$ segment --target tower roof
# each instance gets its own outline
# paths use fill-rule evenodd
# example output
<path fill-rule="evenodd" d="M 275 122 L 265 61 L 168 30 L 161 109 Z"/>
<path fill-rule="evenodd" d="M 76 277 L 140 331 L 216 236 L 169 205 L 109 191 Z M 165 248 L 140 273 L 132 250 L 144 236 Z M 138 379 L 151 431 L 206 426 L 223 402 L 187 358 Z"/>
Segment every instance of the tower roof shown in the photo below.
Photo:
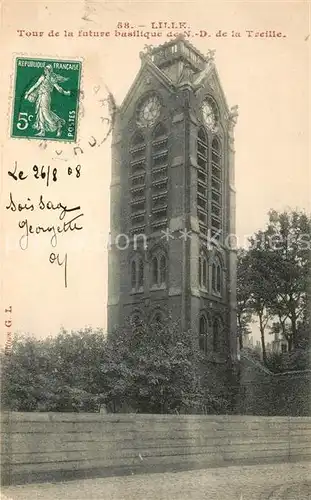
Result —
<path fill-rule="evenodd" d="M 186 84 L 191 85 L 198 89 L 205 78 L 209 78 L 213 80 L 213 86 L 221 97 L 225 109 L 228 110 L 228 105 L 220 83 L 218 74 L 214 61 L 214 50 L 209 50 L 205 56 L 187 40 L 182 34 L 177 37 L 163 44 L 157 46 L 147 45 L 144 46 L 144 51 L 140 52 L 140 57 L 142 62 L 141 67 L 119 110 L 124 111 L 130 102 L 133 95 L 138 87 L 144 87 L 143 81 L 147 72 L 153 75 L 170 91 L 174 91 L 179 85 Z"/>
<path fill-rule="evenodd" d="M 195 73 L 204 69 L 208 61 L 208 57 L 204 55 L 188 41 L 187 41 L 183 35 L 180 35 L 172 40 L 156 47 L 150 46 L 146 46 L 146 53 L 155 65 L 162 70 L 179 62 L 187 63 Z"/>

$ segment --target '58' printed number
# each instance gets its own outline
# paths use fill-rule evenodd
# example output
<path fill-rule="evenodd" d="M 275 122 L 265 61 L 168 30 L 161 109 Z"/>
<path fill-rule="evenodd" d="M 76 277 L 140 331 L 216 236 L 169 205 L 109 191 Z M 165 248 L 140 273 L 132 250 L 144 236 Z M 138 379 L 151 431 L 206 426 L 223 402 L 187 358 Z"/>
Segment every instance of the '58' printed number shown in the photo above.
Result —
<path fill-rule="evenodd" d="M 33 115 L 28 115 L 28 113 L 24 112 L 20 112 L 18 116 L 18 120 L 17 125 L 16 125 L 19 130 L 25 130 L 28 128 L 29 124 L 33 119 Z"/>

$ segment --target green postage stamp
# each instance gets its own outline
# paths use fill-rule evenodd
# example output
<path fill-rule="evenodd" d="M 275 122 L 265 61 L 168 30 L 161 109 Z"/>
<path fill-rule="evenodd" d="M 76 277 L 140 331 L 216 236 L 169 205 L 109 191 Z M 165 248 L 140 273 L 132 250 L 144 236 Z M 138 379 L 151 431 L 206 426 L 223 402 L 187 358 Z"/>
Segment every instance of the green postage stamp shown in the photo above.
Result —
<path fill-rule="evenodd" d="M 78 110 L 80 87 L 81 61 L 75 61 L 42 59 L 18 57 L 16 59 L 12 117 L 11 136 L 16 138 L 43 139 L 75 142 L 77 134 Z"/>

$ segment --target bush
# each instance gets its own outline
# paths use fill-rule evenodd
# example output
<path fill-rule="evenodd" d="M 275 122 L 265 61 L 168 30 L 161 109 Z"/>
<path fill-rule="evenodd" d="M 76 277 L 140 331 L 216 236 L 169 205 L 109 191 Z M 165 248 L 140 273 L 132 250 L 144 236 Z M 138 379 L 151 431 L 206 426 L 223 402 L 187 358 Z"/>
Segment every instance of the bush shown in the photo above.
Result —
<path fill-rule="evenodd" d="M 10 354 L 2 354 L 2 406 L 13 411 L 98 411 L 101 399 L 100 395 L 102 382 L 99 377 L 99 367 L 105 345 L 105 337 L 100 330 L 93 331 L 88 328 L 80 331 L 69 333 L 63 330 L 57 337 L 40 340 L 31 337 L 15 336 Z"/>
<path fill-rule="evenodd" d="M 267 356 L 267 366 L 272 372 L 277 373 L 291 371 L 300 371 L 305 370 L 310 368 L 310 351 L 302 349 L 296 349 L 287 353 L 269 353 Z"/>
<path fill-rule="evenodd" d="M 131 408 L 134 412 L 157 413 L 196 412 L 203 408 L 204 398 L 204 393 L 200 385 L 200 379 L 198 359 L 200 354 L 194 345 L 191 333 L 181 331 L 178 324 L 168 323 L 162 324 L 147 325 L 143 323 L 138 325 L 131 324 L 126 328 L 120 329 L 108 338 L 107 348 L 101 370 L 105 380 L 105 387 L 104 392 L 106 396 L 105 403 L 114 411 L 121 411 L 125 408 Z"/>
<path fill-rule="evenodd" d="M 129 325 L 106 338 L 101 330 L 86 329 L 69 333 L 63 330 L 57 337 L 40 340 L 29 337 L 14 337 L 11 354 L 2 356 L 2 402 L 3 406 L 14 411 L 52 411 L 93 412 L 98 411 L 103 403 L 112 412 L 177 413 L 223 413 L 228 409 L 228 402 L 212 389 L 202 388 L 201 380 L 202 355 L 197 346 L 190 331 L 183 332 L 178 325 L 168 321 L 164 324 L 147 325 L 142 323 Z"/>

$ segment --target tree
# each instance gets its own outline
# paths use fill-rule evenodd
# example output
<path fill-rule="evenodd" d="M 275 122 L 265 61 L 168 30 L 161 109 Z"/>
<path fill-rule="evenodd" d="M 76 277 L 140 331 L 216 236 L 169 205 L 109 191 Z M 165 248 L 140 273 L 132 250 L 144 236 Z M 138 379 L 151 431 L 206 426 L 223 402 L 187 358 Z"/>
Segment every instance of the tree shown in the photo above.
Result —
<path fill-rule="evenodd" d="M 201 386 L 200 379 L 200 360 L 201 354 L 190 331 L 183 332 L 177 323 L 168 321 L 161 323 L 155 323 L 151 325 L 130 323 L 127 328 L 120 329 L 108 337 L 106 356 L 101 368 L 105 384 L 106 403 L 112 405 L 112 411 L 120 411 L 124 408 L 139 412 L 155 413 L 192 412 L 202 411 L 205 405 L 209 411 L 221 405 L 220 399 L 215 395 L 205 392 Z"/>
<path fill-rule="evenodd" d="M 19 336 L 15 336 L 10 353 L 2 356 L 2 405 L 12 410 L 19 411 L 31 411 L 36 409 L 38 400 L 47 388 L 48 380 L 47 374 L 44 369 L 48 362 L 44 347 L 44 343 L 31 338 Z"/>
<path fill-rule="evenodd" d="M 39 340 L 32 337 L 22 336 L 15 336 L 10 354 L 2 354 L 2 406 L 15 411 L 96 411 L 99 407 L 102 398 L 100 392 L 102 384 L 99 368 L 105 346 L 105 338 L 101 330 L 84 329 L 76 332 L 67 333 L 64 329 L 57 337 Z"/>
<path fill-rule="evenodd" d="M 273 372 L 278 373 L 292 371 L 297 371 L 306 370 L 310 368 L 309 351 L 302 349 L 297 349 L 290 352 L 283 353 L 277 352 L 273 352 L 268 354 L 267 359 L 267 367 Z"/>
<path fill-rule="evenodd" d="M 104 357 L 104 353 L 106 348 L 106 337 L 101 329 L 84 328 L 76 331 L 69 332 L 63 329 L 58 336 L 51 340 L 50 361 L 53 367 L 53 371 L 61 379 L 63 384 L 95 394 L 99 394 L 103 382 L 100 375 L 99 367 Z"/>
<path fill-rule="evenodd" d="M 63 329 L 57 337 L 40 340 L 25 336 L 15 337 L 10 355 L 2 354 L 2 403 L 4 407 L 16 411 L 97 411 L 103 402 L 113 412 L 128 410 L 140 412 L 157 413 L 219 411 L 226 407 L 226 401 L 201 386 L 200 362 L 201 354 L 191 332 L 182 332 L 176 323 L 167 322 L 151 325 L 130 323 L 126 328 L 119 329 L 107 338 L 101 330 L 85 329 L 69 333 Z"/>
<path fill-rule="evenodd" d="M 242 282 L 243 290 L 240 295 L 245 296 L 246 310 L 257 317 L 261 338 L 262 354 L 264 363 L 266 363 L 267 355 L 266 357 L 265 334 L 266 330 L 272 315 L 269 309 L 271 292 L 272 294 L 269 272 L 270 260 L 271 256 L 266 251 L 266 249 L 258 246 L 258 242 L 263 240 L 263 234 L 260 230 L 250 240 L 251 245 L 249 249 L 243 253 L 240 262 L 243 272 L 244 277 Z"/>
<path fill-rule="evenodd" d="M 243 339 L 244 335 L 248 335 L 250 331 L 249 325 L 252 319 L 251 304 L 251 294 L 252 284 L 250 280 L 250 277 L 247 251 L 243 249 L 239 249 L 237 253 L 237 325 L 239 344 L 240 349 L 243 349 Z"/>
<path fill-rule="evenodd" d="M 266 364 L 265 332 L 270 328 L 272 332 L 281 332 L 283 337 L 288 341 L 289 350 L 296 349 L 303 345 L 307 345 L 306 332 L 310 323 L 309 295 L 310 287 L 310 251 L 311 219 L 303 212 L 296 211 L 279 213 L 275 211 L 270 211 L 267 227 L 263 230 L 257 231 L 250 239 L 250 247 L 245 251 L 240 253 L 238 272 L 238 325 L 241 329 L 239 322 L 239 315 L 244 315 L 246 310 L 251 310 L 253 315 L 257 316 L 260 329 L 263 359 Z"/>
<path fill-rule="evenodd" d="M 283 336 L 288 342 L 289 350 L 300 348 L 299 331 L 299 323 L 308 316 L 307 310 L 308 304 L 308 290 L 310 275 L 311 256 L 310 252 L 311 220 L 305 213 L 296 211 L 279 213 L 275 211 L 270 211 L 266 237 L 270 252 L 274 255 L 269 269 L 273 291 L 269 306 L 271 313 L 277 316 Z"/>

